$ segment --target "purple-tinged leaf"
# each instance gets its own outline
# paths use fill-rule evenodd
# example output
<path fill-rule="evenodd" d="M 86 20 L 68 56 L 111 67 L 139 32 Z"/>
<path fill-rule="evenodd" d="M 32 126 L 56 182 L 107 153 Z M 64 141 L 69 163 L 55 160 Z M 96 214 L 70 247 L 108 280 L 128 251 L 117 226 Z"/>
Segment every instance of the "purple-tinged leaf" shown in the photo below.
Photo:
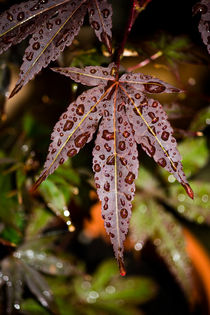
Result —
<path fill-rule="evenodd" d="M 106 93 L 105 89 L 96 87 L 90 90 L 86 91 L 80 96 L 78 97 L 76 101 L 71 103 L 68 108 L 66 112 L 61 115 L 60 120 L 56 124 L 53 132 L 51 136 L 52 142 L 49 147 L 49 151 L 46 162 L 45 161 L 44 169 L 37 182 L 35 186 L 36 187 L 52 173 L 53 173 L 58 166 L 66 161 L 68 157 L 72 157 L 76 155 L 84 145 L 92 139 L 93 134 L 98 126 L 98 122 L 102 115 L 101 111 L 97 107 L 98 103 L 105 97 Z"/>
<path fill-rule="evenodd" d="M 11 45 L 15 45 L 25 39 L 28 35 L 32 34 L 41 23 L 48 18 L 60 7 L 70 0 L 55 0 L 45 1 L 31 0 L 33 1 L 23 2 L 24 3 L 14 5 L 0 15 L 0 54 L 8 49 Z"/>
<path fill-rule="evenodd" d="M 135 190 L 134 181 L 137 177 L 138 165 L 136 143 L 140 143 L 144 150 L 161 166 L 171 172 L 184 187 L 190 197 L 193 198 L 193 193 L 182 170 L 181 158 L 176 147 L 176 142 L 172 135 L 172 128 L 167 120 L 167 116 L 159 102 L 145 97 L 147 93 L 179 92 L 181 91 L 160 80 L 145 75 L 125 74 L 118 80 L 118 71 L 115 64 L 110 64 L 108 68 L 98 67 L 87 67 L 81 70 L 76 68 L 58 68 L 54 70 L 61 73 L 76 81 L 88 85 L 100 85 L 85 92 L 72 103 L 56 125 L 52 134 L 52 141 L 42 174 L 35 185 L 34 190 L 50 174 L 69 157 L 73 156 L 91 139 L 101 118 L 99 131 L 93 152 L 93 167 L 97 191 L 102 204 L 102 216 L 105 222 L 105 226 L 110 236 L 119 265 L 121 275 L 125 275 L 125 271 L 123 259 L 123 242 L 128 231 L 128 227 L 131 214 L 131 204 Z"/>
<path fill-rule="evenodd" d="M 65 47 L 71 44 L 74 38 L 78 33 L 83 23 L 83 20 L 86 13 L 86 0 L 79 0 L 76 2 L 70 2 L 58 9 L 56 15 L 49 18 L 42 24 L 37 28 L 30 41 L 29 47 L 26 49 L 25 54 L 23 59 L 24 61 L 21 67 L 20 72 L 20 76 L 18 81 L 15 87 L 10 96 L 11 97 L 15 95 L 18 91 L 44 67 L 46 67 L 51 61 L 56 60 Z"/>
<path fill-rule="evenodd" d="M 174 93 L 178 93 L 182 92 L 180 89 L 176 88 L 169 84 L 164 82 L 161 80 L 157 78 L 147 75 L 140 73 L 129 73 L 122 75 L 119 81 L 119 82 L 124 84 L 124 86 L 126 85 L 129 87 L 135 88 L 137 90 L 146 93 Z"/>
<path fill-rule="evenodd" d="M 207 47 L 208 52 L 210 55 L 210 1 L 208 0 L 202 0 L 195 5 L 194 4 L 193 10 L 193 14 L 195 14 L 200 13 L 201 15 L 200 23 L 198 28 L 201 34 L 202 39 L 204 43 Z"/>
<path fill-rule="evenodd" d="M 111 27 L 112 29 L 112 8 L 110 4 L 108 4 L 107 0 L 99 1 L 101 0 L 92 0 L 89 4 L 89 9 L 88 7 L 90 24 L 91 25 L 100 41 L 104 42 L 104 43 L 107 47 L 110 54 L 112 53 L 112 46 L 111 42 L 112 34 Z"/>
<path fill-rule="evenodd" d="M 168 118 L 161 105 L 157 100 L 149 99 L 143 94 L 131 89 L 124 90 L 127 99 L 127 103 L 131 106 L 126 107 L 129 120 L 132 124 L 135 131 L 134 135 L 136 142 L 140 144 L 146 153 L 151 157 L 162 167 L 174 175 L 174 176 L 183 186 L 191 198 L 193 198 L 193 193 L 188 183 L 182 168 L 181 157 L 178 151 L 176 141 L 172 134 L 173 130 L 168 121 Z"/>
<path fill-rule="evenodd" d="M 128 230 L 132 206 L 131 201 L 133 200 L 135 188 L 134 181 L 138 174 L 138 154 L 135 141 L 133 135 L 133 131 L 125 112 L 125 107 L 120 98 L 120 93 L 118 93 L 118 86 L 112 94 L 103 105 L 104 110 L 102 121 L 100 125 L 93 153 L 93 169 L 95 173 L 95 179 L 97 191 L 102 204 L 102 216 L 105 222 L 105 227 L 113 245 L 114 251 L 120 267 L 121 274 L 124 275 L 125 271 L 123 265 L 123 243 Z"/>
<path fill-rule="evenodd" d="M 80 82 L 84 85 L 91 86 L 101 85 L 105 85 L 110 81 L 114 81 L 115 79 L 116 68 L 113 63 L 111 64 L 110 64 L 108 68 L 97 66 L 88 66 L 82 69 L 77 68 L 73 67 L 69 68 L 53 68 L 52 70 L 56 72 L 60 73 L 68 77 L 69 77 L 76 82 Z"/>

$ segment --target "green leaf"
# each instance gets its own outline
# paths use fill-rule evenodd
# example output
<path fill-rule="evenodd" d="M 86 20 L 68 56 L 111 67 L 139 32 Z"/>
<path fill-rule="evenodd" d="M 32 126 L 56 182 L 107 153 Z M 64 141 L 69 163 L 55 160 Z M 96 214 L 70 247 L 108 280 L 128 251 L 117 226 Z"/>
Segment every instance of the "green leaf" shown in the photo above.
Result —
<path fill-rule="evenodd" d="M 194 200 L 192 200 L 185 195 L 178 185 L 171 186 L 170 191 L 171 198 L 166 200 L 167 203 L 174 207 L 179 214 L 189 220 L 201 224 L 203 223 L 210 224 L 210 183 L 206 182 L 203 182 L 196 180 L 191 181 L 191 182 L 194 193 Z"/>
<path fill-rule="evenodd" d="M 136 251 L 141 249 L 147 239 L 150 239 L 156 247 L 158 253 L 165 261 L 169 269 L 180 284 L 186 294 L 190 295 L 192 290 L 191 267 L 186 252 L 184 239 L 181 227 L 171 214 L 164 212 L 163 207 L 151 199 L 144 199 L 138 198 L 134 212 L 131 221 L 131 231 L 132 237 L 136 243 L 135 247 Z"/>
<path fill-rule="evenodd" d="M 187 139 L 181 143 L 180 143 L 179 147 L 179 151 L 182 157 L 183 157 L 183 162 L 182 160 L 183 167 L 187 176 L 190 176 L 196 173 L 207 163 L 208 157 L 208 151 L 205 138 L 203 137 L 198 137 L 200 138 Z"/>
<path fill-rule="evenodd" d="M 210 106 L 209 106 L 198 112 L 198 113 L 194 119 L 191 124 L 191 130 L 195 131 L 202 130 L 208 125 L 210 125 Z"/>
<path fill-rule="evenodd" d="M 35 207 L 32 211 L 30 215 L 28 223 L 25 231 L 26 239 L 31 239 L 41 233 L 41 232 L 52 217 L 52 214 L 48 211 L 47 210 L 42 208 L 43 207 Z"/>

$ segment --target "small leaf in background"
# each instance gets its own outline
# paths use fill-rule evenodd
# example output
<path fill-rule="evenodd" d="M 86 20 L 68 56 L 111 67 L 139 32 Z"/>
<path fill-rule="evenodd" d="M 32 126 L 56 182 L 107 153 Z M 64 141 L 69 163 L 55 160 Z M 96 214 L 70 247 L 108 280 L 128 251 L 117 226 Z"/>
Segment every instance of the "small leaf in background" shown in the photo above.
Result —
<path fill-rule="evenodd" d="M 204 130 L 209 124 L 210 126 L 210 106 L 208 106 L 197 113 L 196 117 L 194 119 L 191 123 L 191 130 L 195 131 L 200 130 Z"/>
<path fill-rule="evenodd" d="M 113 262 L 114 261 L 104 261 L 98 268 L 92 277 L 92 278 L 83 281 L 80 279 L 75 280 L 75 289 L 78 295 L 83 302 L 88 304 L 93 304 L 94 309 L 101 309 L 105 311 L 109 311 L 108 314 L 126 314 L 128 313 L 122 310 L 131 304 L 138 305 L 146 302 L 150 299 L 155 296 L 157 288 L 155 284 L 149 279 L 142 277 L 128 277 L 124 279 L 119 277 L 118 272 Z M 116 305 L 119 309 L 117 313 L 116 309 Z"/>
<path fill-rule="evenodd" d="M 190 296 L 192 288 L 191 269 L 191 265 L 186 253 L 186 246 L 181 226 L 178 223 L 172 215 L 164 211 L 161 205 L 152 200 L 137 198 L 135 205 L 135 207 L 131 221 L 131 236 L 136 245 L 137 250 L 141 249 L 145 242 L 149 239 L 153 242 L 159 255 L 163 258 L 168 267 L 179 283 L 187 296 Z"/>
<path fill-rule="evenodd" d="M 210 24 L 210 4 L 209 0 L 201 0 L 201 1 L 195 4 L 193 8 L 193 15 L 200 13 L 201 17 L 198 28 L 201 34 L 201 35 L 203 42 L 207 47 L 207 49 L 210 55 L 210 43 L 209 38 Z"/>
<path fill-rule="evenodd" d="M 194 179 L 196 180 L 192 180 L 192 186 L 195 194 L 195 198 L 193 202 L 187 198 L 185 196 L 182 192 L 177 185 L 172 185 L 170 189 L 170 199 L 166 202 L 176 209 L 177 212 L 188 220 L 193 221 L 199 224 L 205 223 L 209 225 L 210 223 L 210 183 L 201 181 Z"/>
<path fill-rule="evenodd" d="M 31 212 L 28 221 L 27 226 L 25 232 L 25 236 L 26 240 L 29 240 L 34 238 L 41 234 L 42 230 L 52 218 L 52 214 L 48 211 L 38 206 L 33 208 Z"/>
<path fill-rule="evenodd" d="M 70 231 L 73 227 L 72 223 L 70 219 L 70 213 L 68 209 L 64 194 L 62 192 L 51 179 L 47 179 L 44 183 L 45 184 L 40 187 L 41 196 L 42 195 L 49 208 L 59 217 L 66 223 Z"/>
<path fill-rule="evenodd" d="M 204 137 L 197 137 L 199 138 L 190 139 L 186 139 L 181 143 L 179 145 L 179 150 L 182 156 L 184 157 L 182 162 L 186 173 L 187 177 L 194 175 L 203 167 L 204 167 L 208 160 L 208 150 L 206 141 Z"/>

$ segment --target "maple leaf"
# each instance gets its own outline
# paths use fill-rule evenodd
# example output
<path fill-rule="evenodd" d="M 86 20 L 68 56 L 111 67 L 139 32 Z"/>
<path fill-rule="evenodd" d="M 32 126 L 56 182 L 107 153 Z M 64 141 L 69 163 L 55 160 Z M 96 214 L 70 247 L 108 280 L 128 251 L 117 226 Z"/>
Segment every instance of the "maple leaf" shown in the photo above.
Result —
<path fill-rule="evenodd" d="M 140 250 L 149 238 L 155 246 L 158 253 L 164 260 L 172 274 L 173 274 L 186 294 L 190 297 L 191 295 L 193 285 L 192 278 L 192 267 L 186 252 L 186 245 L 182 227 L 181 227 L 170 213 L 166 213 L 161 205 L 149 198 L 143 198 L 138 196 L 135 209 L 132 216 L 131 223 L 131 236 L 135 241 L 135 246 L 136 250 Z"/>
<path fill-rule="evenodd" d="M 194 5 L 193 8 L 193 15 L 200 13 L 201 15 L 201 17 L 198 28 L 201 34 L 202 39 L 204 43 L 207 47 L 208 52 L 210 55 L 210 33 L 209 35 L 210 29 L 210 4 L 209 0 L 201 0 L 201 1 Z"/>
<path fill-rule="evenodd" d="M 176 141 L 172 135 L 172 128 L 167 120 L 167 116 L 159 102 L 155 100 L 146 98 L 149 93 L 167 93 L 180 92 L 180 90 L 158 79 L 147 75 L 130 73 L 124 74 L 120 77 L 116 66 L 113 62 L 108 67 L 90 66 L 80 69 L 74 67 L 68 68 L 55 68 L 54 71 L 61 73 L 82 84 L 95 87 L 84 92 L 73 102 L 69 106 L 66 112 L 62 114 L 55 126 L 51 138 L 52 142 L 50 146 L 44 169 L 35 185 L 34 189 L 61 164 L 65 162 L 67 158 L 76 155 L 83 146 L 92 139 L 94 133 L 99 125 L 98 133 L 93 152 L 93 169 L 95 173 L 95 181 L 98 195 L 102 203 L 102 216 L 105 222 L 105 226 L 113 245 L 115 255 L 118 261 L 121 274 L 125 274 L 123 259 L 123 245 L 128 229 L 135 189 L 134 181 L 138 174 L 138 160 L 137 143 L 139 143 L 149 156 L 153 158 L 159 165 L 173 174 L 186 190 L 189 196 L 193 199 L 193 193 L 182 170 L 181 158 L 176 147 Z"/>
<path fill-rule="evenodd" d="M 9 97 L 12 97 L 30 80 L 44 67 L 48 66 L 50 62 L 56 60 L 65 47 L 70 45 L 82 26 L 85 15 L 88 9 L 89 14 L 90 24 L 100 41 L 105 43 L 110 53 L 112 49 L 111 47 L 112 9 L 111 5 L 105 0 L 50 0 L 33 0 L 15 5 L 0 15 L 0 53 L 6 51 L 10 46 L 18 43 L 25 39 L 29 35 L 33 34 L 30 40 L 29 45 L 25 52 L 18 82 Z"/>

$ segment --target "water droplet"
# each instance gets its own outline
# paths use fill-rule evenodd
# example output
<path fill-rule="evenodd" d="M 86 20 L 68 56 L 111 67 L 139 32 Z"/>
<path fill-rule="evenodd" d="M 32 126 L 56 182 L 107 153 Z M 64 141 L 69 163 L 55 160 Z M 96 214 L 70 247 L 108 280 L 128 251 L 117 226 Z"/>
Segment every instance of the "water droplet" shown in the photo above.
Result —
<path fill-rule="evenodd" d="M 198 14 L 196 13 L 206 14 L 208 10 L 207 6 L 203 4 L 199 3 L 197 3 L 197 4 L 193 6 L 193 15 Z"/>
<path fill-rule="evenodd" d="M 99 164 L 95 164 L 94 167 L 94 171 L 96 172 L 100 172 L 101 168 Z"/>
<path fill-rule="evenodd" d="M 98 145 L 97 144 L 95 148 L 98 152 L 100 150 L 100 146 Z"/>
<path fill-rule="evenodd" d="M 22 21 L 23 20 L 25 16 L 24 12 L 20 12 L 17 16 L 17 20 L 20 21 Z"/>
<path fill-rule="evenodd" d="M 121 208 L 120 214 L 123 219 L 127 218 L 128 214 L 128 213 L 127 209 L 123 208 L 122 210 Z"/>
<path fill-rule="evenodd" d="M 52 30 L 53 26 L 53 24 L 49 22 L 47 22 L 46 25 L 48 30 Z"/>
<path fill-rule="evenodd" d="M 107 117 L 109 116 L 109 111 L 108 110 L 104 110 L 104 116 Z"/>
<path fill-rule="evenodd" d="M 121 157 L 119 158 L 122 165 L 125 166 L 127 165 L 127 160 L 123 157 Z"/>
<path fill-rule="evenodd" d="M 96 73 L 96 69 L 91 69 L 90 72 L 91 74 L 95 74 Z"/>
<path fill-rule="evenodd" d="M 85 145 L 90 135 L 90 133 L 88 132 L 86 132 L 78 136 L 77 137 L 74 142 L 75 142 L 76 147 L 81 148 Z"/>
<path fill-rule="evenodd" d="M 106 143 L 104 146 L 108 153 L 109 152 L 111 151 L 111 147 Z"/>
<path fill-rule="evenodd" d="M 183 205 L 179 205 L 177 208 L 178 212 L 180 213 L 184 213 L 185 209 L 185 206 Z"/>
<path fill-rule="evenodd" d="M 119 144 L 119 146 L 118 146 L 121 151 L 124 151 L 126 147 L 125 142 L 124 141 L 120 141 Z"/>
<path fill-rule="evenodd" d="M 63 159 L 65 158 L 61 158 L 59 161 L 59 164 L 63 164 L 65 160 Z"/>
<path fill-rule="evenodd" d="M 56 19 L 55 23 L 56 25 L 60 25 L 61 23 L 61 19 Z"/>
<path fill-rule="evenodd" d="M 140 251 L 143 247 L 143 244 L 141 242 L 137 242 L 139 243 L 136 243 L 134 247 L 136 251 Z"/>
<path fill-rule="evenodd" d="M 175 178 L 173 175 L 169 175 L 168 177 L 168 181 L 171 183 L 175 182 L 176 179 Z"/>
<path fill-rule="evenodd" d="M 110 11 L 107 9 L 103 9 L 102 12 L 104 18 L 106 18 L 110 15 Z"/>
<path fill-rule="evenodd" d="M 110 192 L 110 185 L 107 181 L 104 185 L 104 190 L 108 192 L 109 190 Z"/>
<path fill-rule="evenodd" d="M 127 138 L 131 135 L 130 134 L 128 131 L 124 131 L 123 134 L 124 137 Z"/>
<path fill-rule="evenodd" d="M 169 133 L 167 131 L 163 131 L 162 136 L 161 134 L 161 139 L 165 141 L 167 141 L 169 137 Z"/>
<path fill-rule="evenodd" d="M 106 227 L 110 228 L 111 226 L 111 225 L 108 221 L 106 224 Z"/>
<path fill-rule="evenodd" d="M 109 165 L 114 165 L 115 163 L 115 156 L 114 155 L 110 155 L 107 159 L 106 164 Z"/>
<path fill-rule="evenodd" d="M 109 132 L 108 130 L 104 130 L 102 135 L 102 139 L 103 138 L 108 141 L 111 140 L 115 139 L 114 138 L 114 132 Z"/>
<path fill-rule="evenodd" d="M 178 200 L 181 202 L 183 202 L 186 198 L 184 194 L 179 194 L 178 196 Z"/>
<path fill-rule="evenodd" d="M 135 179 L 135 177 L 134 173 L 130 172 L 129 172 L 126 177 L 125 180 L 126 183 L 131 184 L 132 184 Z"/>
<path fill-rule="evenodd" d="M 175 252 L 173 255 L 173 261 L 175 262 L 179 260 L 181 256 L 180 255 L 178 252 Z"/>
<path fill-rule="evenodd" d="M 82 116 L 84 113 L 84 104 L 79 104 L 76 110 L 76 113 L 80 116 Z"/>
<path fill-rule="evenodd" d="M 76 155 L 77 154 L 77 150 L 73 148 L 71 149 L 67 152 L 67 156 L 70 157 L 72 157 Z"/>
<path fill-rule="evenodd" d="M 165 159 L 164 158 L 160 158 L 157 162 L 160 166 L 164 168 L 166 165 L 167 164 Z"/>
<path fill-rule="evenodd" d="M 7 18 L 9 21 L 13 21 L 13 15 L 11 13 L 7 12 Z"/>
<path fill-rule="evenodd" d="M 106 71 L 102 71 L 105 76 L 109 75 L 108 74 L 108 72 Z"/>
<path fill-rule="evenodd" d="M 209 198 L 207 194 L 205 194 L 202 196 L 202 200 L 204 203 L 208 202 L 208 198 Z"/>
<path fill-rule="evenodd" d="M 63 126 L 63 131 L 65 131 L 70 130 L 73 126 L 74 125 L 73 121 L 69 120 L 68 119 L 65 123 L 64 128 Z"/>
<path fill-rule="evenodd" d="M 112 233 L 109 233 L 110 237 L 113 238 L 116 236 Z"/>
<path fill-rule="evenodd" d="M 156 101 L 154 101 L 152 105 L 153 108 L 156 108 L 158 106 L 158 102 Z"/>
<path fill-rule="evenodd" d="M 121 125 L 123 121 L 122 117 L 121 116 L 120 118 L 119 116 L 118 121 Z"/>
<path fill-rule="evenodd" d="M 128 201 L 131 201 L 132 198 L 130 194 L 128 194 L 124 193 L 125 196 Z"/>
<path fill-rule="evenodd" d="M 69 217 L 70 213 L 68 210 L 65 210 L 64 212 L 64 216 Z"/>
<path fill-rule="evenodd" d="M 35 42 L 32 46 L 32 47 L 34 50 L 38 50 L 40 47 L 40 43 L 39 42 Z"/>
<path fill-rule="evenodd" d="M 160 83 L 152 81 L 150 81 L 146 84 L 144 84 L 145 90 L 150 93 L 161 93 L 166 89 L 165 86 Z"/>
<path fill-rule="evenodd" d="M 100 26 L 98 22 L 97 21 L 93 21 L 91 24 L 91 25 L 95 30 L 99 30 L 100 28 Z"/>
<path fill-rule="evenodd" d="M 107 210 L 108 208 L 108 204 L 106 202 L 103 207 L 104 210 Z"/>
<path fill-rule="evenodd" d="M 14 307 L 16 310 L 20 310 L 20 305 L 16 303 L 15 302 Z"/>
<path fill-rule="evenodd" d="M 111 294 L 115 293 L 116 291 L 115 287 L 110 285 L 111 286 L 107 286 L 105 289 L 106 293 Z"/>
<path fill-rule="evenodd" d="M 58 146 L 60 146 L 62 142 L 61 143 L 61 139 L 59 139 L 57 143 Z"/>
<path fill-rule="evenodd" d="M 141 97 L 142 96 L 138 93 L 136 93 L 135 96 L 136 99 L 140 99 Z"/>
<path fill-rule="evenodd" d="M 33 59 L 34 53 L 32 52 L 26 52 L 25 58 L 29 61 L 31 61 Z"/>

